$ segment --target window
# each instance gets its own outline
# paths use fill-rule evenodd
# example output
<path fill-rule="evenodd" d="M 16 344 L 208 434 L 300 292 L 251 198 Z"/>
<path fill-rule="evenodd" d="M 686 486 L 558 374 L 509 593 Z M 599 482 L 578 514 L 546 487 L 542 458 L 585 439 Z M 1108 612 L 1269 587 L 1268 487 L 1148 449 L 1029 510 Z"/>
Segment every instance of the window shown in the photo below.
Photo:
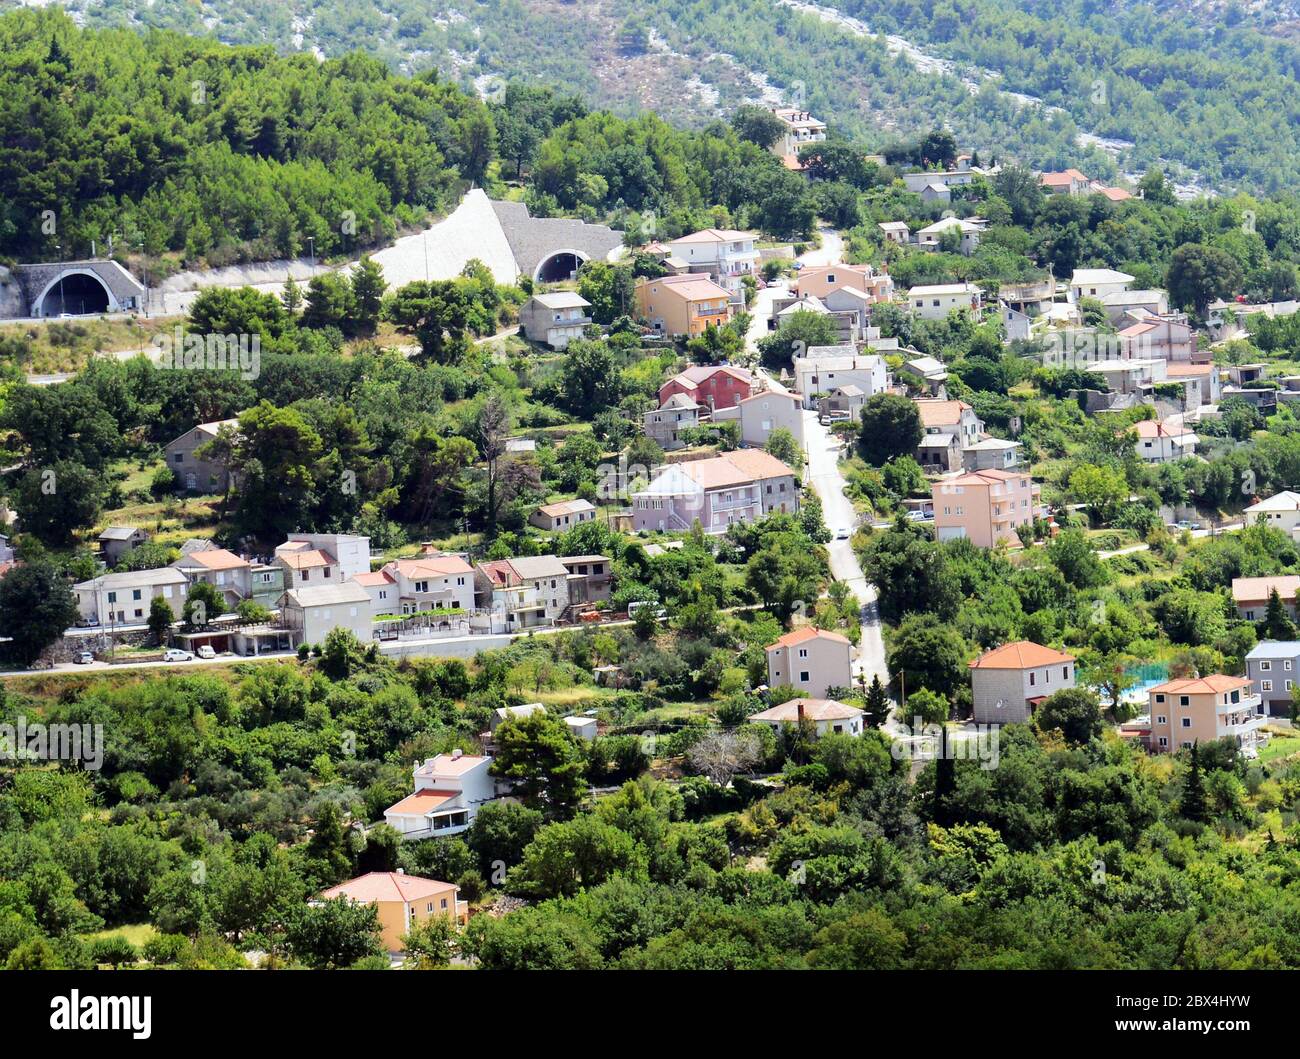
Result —
<path fill-rule="evenodd" d="M 1156 719 L 1156 723 L 1164 725 L 1163 724 L 1167 723 L 1167 718 L 1163 715 L 1159 715 Z"/>
<path fill-rule="evenodd" d="M 1261 690 L 1265 692 L 1271 692 L 1273 689 L 1271 680 L 1261 680 Z"/>
<path fill-rule="evenodd" d="M 116 602 L 116 592 L 110 591 L 107 595 L 107 601 L 111 604 Z"/>
<path fill-rule="evenodd" d="M 806 648 L 799 648 L 799 658 L 805 658 L 808 656 L 808 652 Z"/>
<path fill-rule="evenodd" d="M 1165 703 L 1165 695 L 1162 693 L 1156 694 L 1154 698 L 1156 703 Z"/>
<path fill-rule="evenodd" d="M 1162 747 L 1168 747 L 1168 741 L 1167 737 L 1161 736 L 1159 739 L 1159 745 Z"/>
<path fill-rule="evenodd" d="M 1190 705 L 1190 700 L 1188 696 L 1184 695 L 1180 696 L 1180 700 L 1179 704 L 1184 707 Z"/>
<path fill-rule="evenodd" d="M 800 683 L 808 683 L 810 679 L 809 671 L 801 671 L 799 679 Z"/>
<path fill-rule="evenodd" d="M 1181 718 L 1181 726 L 1184 728 L 1190 728 L 1192 725 L 1191 718 L 1186 716 Z"/>
<path fill-rule="evenodd" d="M 1036 674 L 1031 671 L 1029 675 L 1029 684 L 1032 688 L 1036 683 Z"/>
<path fill-rule="evenodd" d="M 1262 660 L 1259 664 L 1260 672 L 1267 672 L 1271 671 L 1271 661 L 1266 660 Z"/>

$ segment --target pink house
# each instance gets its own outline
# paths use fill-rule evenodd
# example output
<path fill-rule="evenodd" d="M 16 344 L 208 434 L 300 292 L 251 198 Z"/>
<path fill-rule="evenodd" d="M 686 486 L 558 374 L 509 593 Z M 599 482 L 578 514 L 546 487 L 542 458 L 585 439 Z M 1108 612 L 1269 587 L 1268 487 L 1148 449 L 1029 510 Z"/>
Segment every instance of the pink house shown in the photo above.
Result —
<path fill-rule="evenodd" d="M 1033 522 L 1037 508 L 1040 491 L 1027 473 L 988 469 L 946 478 L 932 487 L 936 534 L 938 541 L 966 538 L 979 547 L 992 547 L 1000 543 L 1018 546 L 1017 526 Z"/>
<path fill-rule="evenodd" d="M 693 366 L 664 383 L 659 390 L 659 401 L 661 408 L 669 398 L 680 393 L 690 398 L 703 408 L 722 409 L 734 407 L 739 401 L 752 395 L 754 391 L 754 378 L 748 370 L 727 365 L 710 366 Z"/>
<path fill-rule="evenodd" d="M 714 458 L 671 464 L 660 467 L 650 483 L 633 495 L 633 530 L 680 532 L 689 531 L 697 519 L 706 533 L 723 533 L 731 524 L 752 522 L 772 512 L 794 512 L 798 510 L 797 476 L 795 471 L 762 449 L 745 449 L 726 453 Z"/>

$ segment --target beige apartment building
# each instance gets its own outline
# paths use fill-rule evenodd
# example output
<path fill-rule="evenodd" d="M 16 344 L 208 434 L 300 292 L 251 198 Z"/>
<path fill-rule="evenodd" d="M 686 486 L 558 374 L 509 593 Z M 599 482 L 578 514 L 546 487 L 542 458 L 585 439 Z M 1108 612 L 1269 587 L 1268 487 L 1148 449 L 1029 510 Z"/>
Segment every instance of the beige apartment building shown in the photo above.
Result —
<path fill-rule="evenodd" d="M 766 648 L 769 687 L 789 685 L 815 698 L 827 698 L 830 690 L 852 687 L 851 645 L 847 638 L 836 633 L 806 626 L 784 635 Z"/>
<path fill-rule="evenodd" d="M 1034 522 L 1040 491 L 1027 473 L 990 469 L 961 474 L 935 483 L 932 489 L 936 536 L 939 541 L 966 538 L 979 547 L 993 547 L 1001 543 L 1018 547 L 1017 527 Z"/>
<path fill-rule="evenodd" d="M 1249 678 L 1215 674 L 1204 677 L 1172 680 L 1150 689 L 1150 749 L 1159 752 L 1170 752 L 1227 737 L 1233 738 L 1243 748 L 1252 749 L 1259 743 L 1259 732 L 1266 720 L 1261 711 L 1260 699 Z"/>

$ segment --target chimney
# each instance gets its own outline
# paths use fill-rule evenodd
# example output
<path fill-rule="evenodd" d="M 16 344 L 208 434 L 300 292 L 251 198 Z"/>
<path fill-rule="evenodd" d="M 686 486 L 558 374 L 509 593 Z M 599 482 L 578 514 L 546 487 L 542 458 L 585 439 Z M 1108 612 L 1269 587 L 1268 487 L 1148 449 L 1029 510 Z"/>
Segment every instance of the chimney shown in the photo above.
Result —
<path fill-rule="evenodd" d="M 455 748 L 452 752 L 451 756 L 453 760 L 459 760 L 463 755 L 463 751 L 459 748 Z"/>
<path fill-rule="evenodd" d="M 396 870 L 396 874 L 400 874 L 404 875 L 406 873 L 405 872 L 404 868 L 398 867 Z"/>
<path fill-rule="evenodd" d="M 803 700 L 801 699 L 797 701 L 797 717 L 798 723 L 801 727 L 805 718 L 805 712 Z"/>

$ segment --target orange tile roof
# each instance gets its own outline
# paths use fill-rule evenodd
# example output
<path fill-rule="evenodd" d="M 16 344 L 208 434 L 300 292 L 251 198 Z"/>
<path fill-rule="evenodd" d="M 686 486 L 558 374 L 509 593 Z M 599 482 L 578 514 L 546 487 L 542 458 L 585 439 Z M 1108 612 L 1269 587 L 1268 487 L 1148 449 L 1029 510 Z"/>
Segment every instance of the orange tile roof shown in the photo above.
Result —
<path fill-rule="evenodd" d="M 1166 375 L 1170 377 L 1207 375 L 1218 370 L 1213 364 L 1199 364 L 1167 363 L 1166 368 Z"/>
<path fill-rule="evenodd" d="M 380 571 L 360 573 L 356 575 L 351 579 L 357 584 L 368 587 L 373 586 L 380 586 L 395 583 L 393 578 L 382 570 Z"/>
<path fill-rule="evenodd" d="M 227 570 L 251 566 L 249 561 L 225 549 L 209 549 L 190 553 L 183 559 L 192 560 L 210 570 Z"/>
<path fill-rule="evenodd" d="M 810 626 L 805 626 L 785 634 L 773 643 L 767 646 L 766 650 L 770 650 L 776 647 L 792 647 L 816 639 L 849 645 L 850 641 L 840 634 Z"/>
<path fill-rule="evenodd" d="M 914 401 L 924 427 L 950 426 L 959 424 L 963 413 L 971 407 L 961 400 L 922 400 Z"/>
<path fill-rule="evenodd" d="M 794 475 L 794 471 L 777 458 L 759 448 L 732 451 L 712 458 L 685 462 L 673 465 L 703 489 L 714 489 L 742 485 L 777 477 Z"/>
<path fill-rule="evenodd" d="M 994 669 L 1010 669 L 1021 670 L 1075 661 L 1075 657 L 1029 641 L 1015 641 L 990 650 L 968 664 L 969 668 Z"/>
<path fill-rule="evenodd" d="M 846 720 L 861 716 L 863 711 L 834 700 L 824 699 L 808 699 L 796 698 L 750 716 L 751 721 L 771 721 L 797 723 L 801 704 L 805 718 L 814 721 Z"/>
<path fill-rule="evenodd" d="M 422 576 L 443 576 L 472 573 L 472 567 L 461 557 L 454 555 L 445 555 L 441 556 L 423 556 L 416 558 L 394 560 L 387 565 L 395 569 L 404 576 L 410 578 Z"/>
<path fill-rule="evenodd" d="M 1147 420 L 1141 420 L 1133 426 L 1140 438 L 1150 438 L 1167 437 L 1172 438 L 1183 437 L 1194 432 L 1184 427 L 1171 427 L 1165 421 Z"/>
<path fill-rule="evenodd" d="M 410 795 L 386 809 L 385 813 L 404 815 L 423 816 L 450 800 L 454 799 L 460 792 L 447 790 L 421 790 Z"/>
<path fill-rule="evenodd" d="M 397 872 L 372 872 L 344 882 L 321 892 L 320 897 L 324 900 L 343 896 L 362 903 L 372 903 L 397 901 L 408 903 L 459 890 L 455 884 Z"/>
<path fill-rule="evenodd" d="M 1235 578 L 1232 583 L 1232 594 L 1237 604 L 1267 601 L 1274 590 L 1278 592 L 1280 597 L 1284 602 L 1294 599 L 1300 587 L 1300 576 L 1292 575 Z"/>
<path fill-rule="evenodd" d="M 334 565 L 334 558 L 319 548 L 305 551 L 277 551 L 277 557 L 284 561 L 290 567 L 297 570 L 329 566 Z"/>
<path fill-rule="evenodd" d="M 1172 680 L 1148 689 L 1151 693 L 1194 694 L 1217 694 L 1250 686 L 1250 678 L 1229 676 L 1225 674 L 1212 674 L 1205 677 L 1178 679 Z"/>

